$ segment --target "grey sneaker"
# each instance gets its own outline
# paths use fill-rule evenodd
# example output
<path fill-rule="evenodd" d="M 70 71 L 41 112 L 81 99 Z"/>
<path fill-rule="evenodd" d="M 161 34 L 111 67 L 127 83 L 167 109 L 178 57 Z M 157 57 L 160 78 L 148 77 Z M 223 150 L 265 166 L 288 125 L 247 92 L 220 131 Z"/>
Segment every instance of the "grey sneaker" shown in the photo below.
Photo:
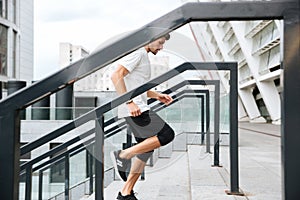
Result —
<path fill-rule="evenodd" d="M 112 151 L 111 154 L 111 159 L 113 163 L 114 168 L 116 173 L 119 178 L 126 182 L 127 181 L 127 177 L 131 167 L 131 159 L 123 159 L 119 157 L 121 150 L 117 150 L 119 151 Z"/>

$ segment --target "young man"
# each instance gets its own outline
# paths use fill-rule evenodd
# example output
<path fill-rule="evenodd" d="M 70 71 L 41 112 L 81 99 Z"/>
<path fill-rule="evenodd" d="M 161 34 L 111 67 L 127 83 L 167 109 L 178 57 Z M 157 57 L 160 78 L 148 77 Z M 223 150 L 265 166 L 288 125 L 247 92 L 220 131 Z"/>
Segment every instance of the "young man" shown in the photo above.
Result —
<path fill-rule="evenodd" d="M 118 118 L 125 118 L 133 133 L 138 144 L 124 150 L 115 151 L 110 154 L 117 174 L 121 179 L 125 181 L 125 185 L 119 193 L 117 197 L 118 200 L 137 200 L 133 191 L 134 186 L 144 168 L 147 161 L 155 149 L 171 142 L 174 138 L 174 132 L 170 126 L 155 113 L 153 112 L 147 104 L 147 98 L 154 98 L 168 105 L 174 100 L 168 95 L 149 90 L 146 92 L 128 101 L 124 104 L 118 107 Z M 116 90 L 119 95 L 123 94 L 149 81 L 151 73 L 151 68 L 148 53 L 150 52 L 155 55 L 163 48 L 165 41 L 169 39 L 171 35 L 167 34 L 119 60 L 118 65 L 111 78 Z M 131 166 L 131 160 L 135 155 L 136 157 Z M 126 172 L 128 172 L 130 170 L 128 177 Z"/>

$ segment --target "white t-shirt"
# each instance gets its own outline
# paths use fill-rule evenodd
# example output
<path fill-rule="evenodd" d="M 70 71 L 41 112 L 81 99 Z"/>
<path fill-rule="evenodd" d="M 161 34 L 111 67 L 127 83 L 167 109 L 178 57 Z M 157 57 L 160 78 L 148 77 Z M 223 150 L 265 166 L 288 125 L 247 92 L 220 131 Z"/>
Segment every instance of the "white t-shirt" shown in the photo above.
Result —
<path fill-rule="evenodd" d="M 124 78 L 124 81 L 126 86 L 127 92 L 128 92 L 142 85 L 150 80 L 151 74 L 151 69 L 150 62 L 148 56 L 148 54 L 144 47 L 141 48 L 124 57 L 120 59 L 117 63 L 125 67 L 129 72 Z M 150 109 L 150 108 L 147 103 L 147 94 L 146 92 L 134 98 L 133 99 L 134 103 L 140 108 L 141 112 L 144 112 Z M 124 103 L 118 107 L 118 117 L 121 118 L 130 116 L 130 113 L 127 105 Z"/>

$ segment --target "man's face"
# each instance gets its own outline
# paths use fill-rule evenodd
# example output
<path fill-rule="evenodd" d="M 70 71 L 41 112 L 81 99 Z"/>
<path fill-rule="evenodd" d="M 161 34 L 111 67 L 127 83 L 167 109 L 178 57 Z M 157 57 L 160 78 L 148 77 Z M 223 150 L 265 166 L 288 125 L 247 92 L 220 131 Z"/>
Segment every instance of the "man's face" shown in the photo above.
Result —
<path fill-rule="evenodd" d="M 158 52 L 159 51 L 163 49 L 163 46 L 166 40 L 165 37 L 161 37 L 163 38 L 160 38 L 154 41 L 149 44 L 149 49 L 155 56 Z"/>

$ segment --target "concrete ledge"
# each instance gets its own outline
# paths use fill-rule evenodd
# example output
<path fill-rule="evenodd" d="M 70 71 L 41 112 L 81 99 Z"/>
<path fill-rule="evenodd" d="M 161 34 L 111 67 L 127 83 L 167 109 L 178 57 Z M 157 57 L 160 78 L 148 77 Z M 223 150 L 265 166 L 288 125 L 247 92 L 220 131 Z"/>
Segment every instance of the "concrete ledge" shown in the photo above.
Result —
<path fill-rule="evenodd" d="M 187 144 L 189 145 L 206 145 L 206 138 L 204 138 L 204 140 L 203 144 L 201 144 L 201 134 L 197 133 L 187 133 Z M 219 135 L 220 141 L 220 145 L 227 146 L 229 145 L 229 134 L 221 134 Z M 214 135 L 212 132 L 210 135 L 210 141 L 212 147 L 214 144 Z"/>
<path fill-rule="evenodd" d="M 250 123 L 266 123 L 266 122 L 265 118 L 264 118 L 260 116 L 260 117 L 255 118 L 250 120 Z"/>

